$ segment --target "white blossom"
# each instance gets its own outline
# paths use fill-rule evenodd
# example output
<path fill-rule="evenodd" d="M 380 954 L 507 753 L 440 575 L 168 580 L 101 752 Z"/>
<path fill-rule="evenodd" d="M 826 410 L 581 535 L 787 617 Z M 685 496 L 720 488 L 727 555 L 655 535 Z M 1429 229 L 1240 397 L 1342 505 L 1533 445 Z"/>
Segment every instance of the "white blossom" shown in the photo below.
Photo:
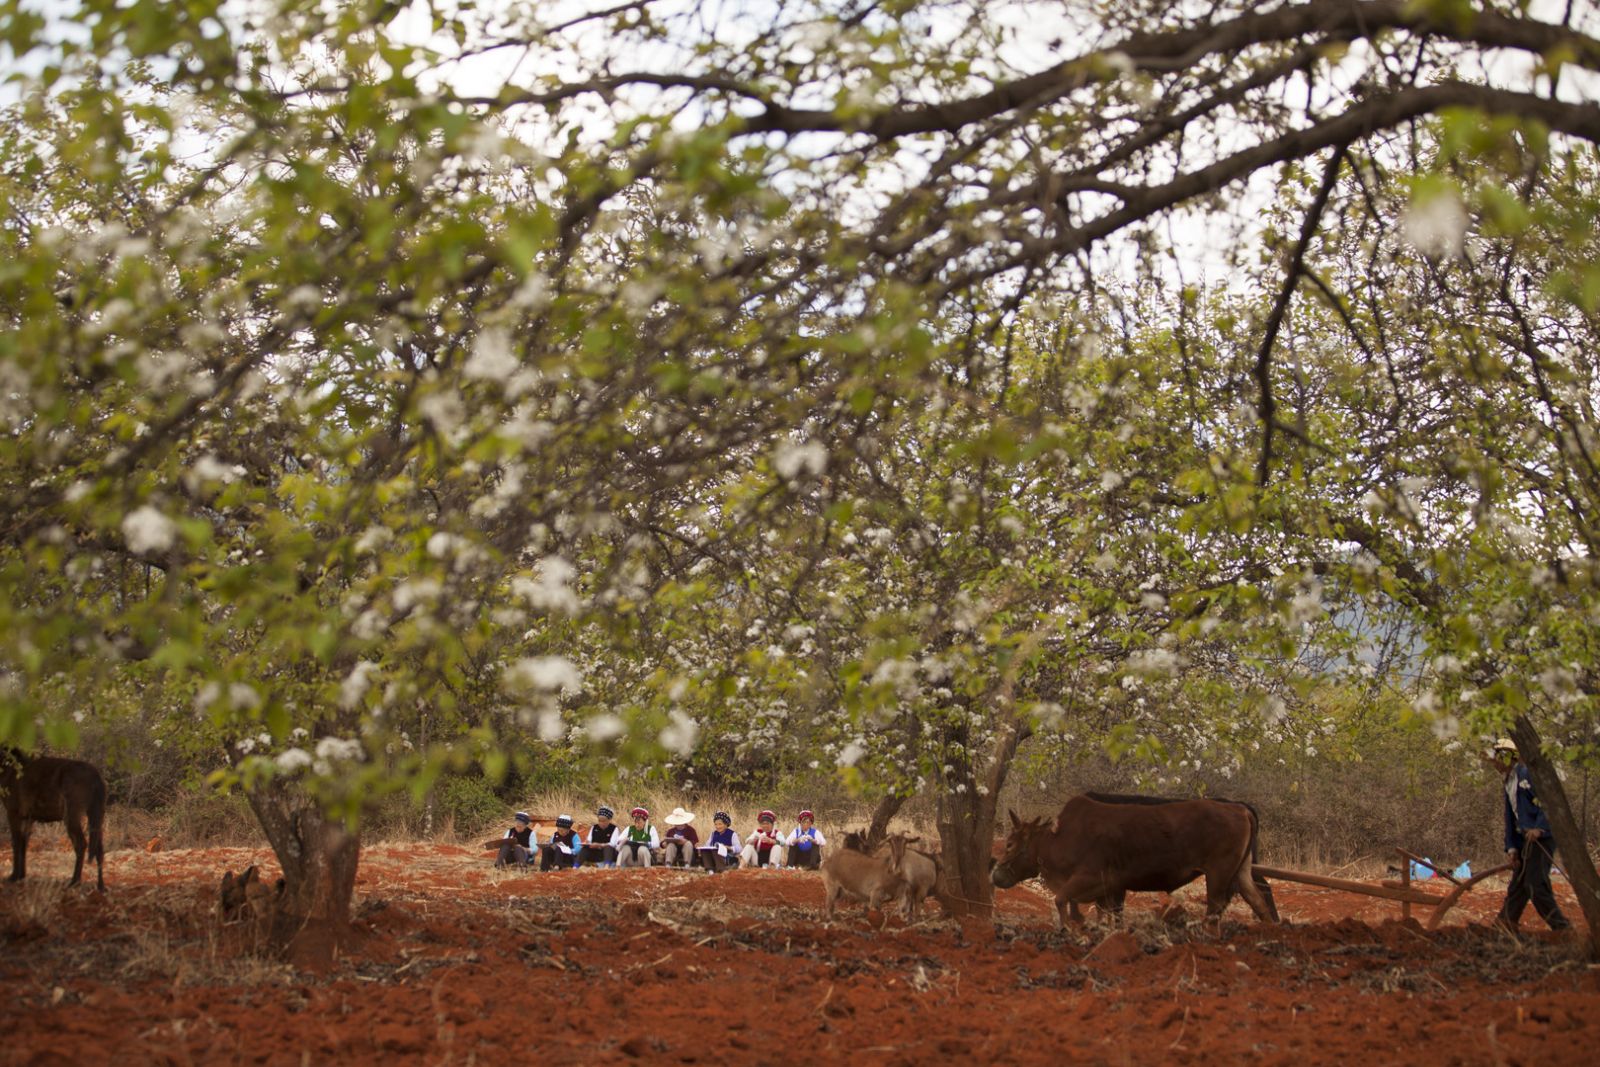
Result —
<path fill-rule="evenodd" d="M 364 755 L 364 750 L 360 740 L 352 738 L 347 739 L 329 736 L 321 738 L 316 743 L 315 754 L 318 761 L 360 761 Z"/>
<path fill-rule="evenodd" d="M 503 684 L 509 689 L 516 691 L 529 691 L 575 693 L 583 690 L 583 675 L 570 660 L 560 656 L 536 656 L 519 659 L 508 667 L 502 676 Z"/>
<path fill-rule="evenodd" d="M 471 354 L 462 367 L 463 374 L 470 379 L 505 383 L 519 367 L 519 361 L 513 352 L 510 331 L 504 327 L 490 327 L 479 331 Z"/>
<path fill-rule="evenodd" d="M 451 555 L 460 540 L 456 535 L 446 531 L 436 531 L 427 542 L 426 549 L 429 555 L 437 559 L 444 559 Z"/>
<path fill-rule="evenodd" d="M 409 580 L 400 584 L 395 590 L 393 596 L 394 605 L 397 611 L 404 612 L 418 604 L 435 600 L 442 593 L 442 585 L 438 580 L 430 578 L 422 578 Z"/>
<path fill-rule="evenodd" d="M 419 413 L 439 435 L 452 445 L 459 440 L 466 412 L 461 400 L 455 393 L 436 389 L 422 398 L 417 405 Z"/>
<path fill-rule="evenodd" d="M 213 680 L 202 685 L 194 697 L 193 706 L 196 713 L 203 714 L 220 698 L 222 691 L 221 684 Z"/>
<path fill-rule="evenodd" d="M 535 718 L 536 731 L 541 740 L 547 743 L 554 743 L 561 740 L 565 732 L 561 716 L 558 710 L 547 708 L 538 713 Z"/>
<path fill-rule="evenodd" d="M 871 685 L 889 685 L 897 689 L 901 689 L 914 685 L 917 667 L 916 663 L 907 659 L 892 658 L 884 661 L 877 666 L 871 678 Z"/>
<path fill-rule="evenodd" d="M 361 703 L 370 687 L 373 677 L 379 670 L 379 663 L 364 660 L 357 663 L 341 682 L 339 704 L 342 709 L 349 710 L 355 708 Z"/>
<path fill-rule="evenodd" d="M 1469 220 L 1466 210 L 1458 196 L 1452 191 L 1442 191 L 1411 202 L 1402 214 L 1400 228 L 1403 238 L 1420 253 L 1431 258 L 1454 258 L 1462 254 Z"/>
<path fill-rule="evenodd" d="M 1133 674 L 1154 677 L 1171 675 L 1181 666 L 1182 658 L 1176 653 L 1168 649 L 1156 648 L 1137 651 L 1129 655 L 1126 662 L 1126 669 Z"/>
<path fill-rule="evenodd" d="M 199 493 L 208 486 L 215 483 L 230 484 L 246 473 L 242 466 L 224 464 L 215 455 L 208 453 L 199 457 L 182 476 L 185 487 L 192 493 Z"/>
<path fill-rule="evenodd" d="M 291 774 L 310 766 L 313 761 L 312 755 L 299 747 L 293 747 L 286 750 L 278 756 L 275 762 L 280 773 Z"/>
<path fill-rule="evenodd" d="M 529 275 L 518 288 L 513 295 L 510 302 L 511 307 L 520 310 L 538 311 L 544 308 L 550 300 L 551 283 L 547 276 L 537 272 Z"/>
<path fill-rule="evenodd" d="M 618 299 L 631 314 L 640 315 L 647 313 L 664 292 L 664 285 L 658 280 L 631 279 L 621 286 L 618 293 Z"/>
<path fill-rule="evenodd" d="M 308 284 L 304 284 L 295 288 L 286 294 L 284 298 L 284 306 L 287 310 L 303 314 L 309 314 L 318 310 L 323 304 L 323 294 L 318 287 Z"/>
<path fill-rule="evenodd" d="M 592 718 L 584 725 L 584 732 L 592 743 L 601 744 L 623 736 L 627 733 L 627 724 L 622 718 L 614 713 L 606 712 Z"/>
<path fill-rule="evenodd" d="M 1559 704 L 1569 704 L 1575 702 L 1580 696 L 1577 676 L 1573 671 L 1561 666 L 1553 666 L 1537 674 L 1536 680 L 1545 694 Z"/>
<path fill-rule="evenodd" d="M 691 754 L 698 740 L 700 728 L 698 722 L 679 709 L 674 708 L 669 713 L 669 722 L 662 730 L 659 736 L 660 744 L 669 751 L 680 756 L 687 756 Z"/>
<path fill-rule="evenodd" d="M 1435 717 L 1430 725 L 1436 737 L 1441 741 L 1450 741 L 1455 739 L 1460 735 L 1461 727 L 1459 719 L 1453 715 L 1446 715 Z"/>
<path fill-rule="evenodd" d="M 144 505 L 126 515 L 122 523 L 122 530 L 130 551 L 137 555 L 150 555 L 166 552 L 173 546 L 177 535 L 177 526 L 170 518 L 152 506 Z"/>
<path fill-rule="evenodd" d="M 1133 60 L 1127 53 L 1119 50 L 1106 53 L 1102 58 L 1108 70 L 1118 76 L 1125 76 L 1133 73 L 1137 69 Z"/>
<path fill-rule="evenodd" d="M 262 698 L 255 688 L 246 683 L 236 682 L 229 685 L 228 690 L 228 699 L 231 706 L 237 710 L 250 711 L 259 708 L 262 703 Z"/>
<path fill-rule="evenodd" d="M 357 540 L 354 546 L 354 550 L 358 555 L 376 552 L 391 542 L 394 536 L 393 531 L 384 526 L 374 525 L 368 527 Z"/>
<path fill-rule="evenodd" d="M 1312 579 L 1299 590 L 1290 602 L 1288 614 L 1291 622 L 1297 625 L 1311 622 L 1321 617 L 1324 611 L 1322 596 L 1322 587 L 1319 581 Z"/>
<path fill-rule="evenodd" d="M 851 741 L 838 753 L 837 762 L 840 767 L 851 767 L 856 765 L 865 754 L 865 747 L 858 741 Z"/>
<path fill-rule="evenodd" d="M 822 444 L 813 439 L 801 442 L 788 441 L 779 445 L 773 452 L 773 466 L 780 477 L 787 481 L 792 481 L 804 474 L 820 475 L 827 469 L 828 455 Z"/>
<path fill-rule="evenodd" d="M 542 559 L 535 565 L 533 577 L 519 576 L 512 580 L 512 592 L 535 610 L 574 616 L 581 608 L 581 601 L 572 586 L 578 572 L 571 562 L 560 556 L 550 556 Z"/>

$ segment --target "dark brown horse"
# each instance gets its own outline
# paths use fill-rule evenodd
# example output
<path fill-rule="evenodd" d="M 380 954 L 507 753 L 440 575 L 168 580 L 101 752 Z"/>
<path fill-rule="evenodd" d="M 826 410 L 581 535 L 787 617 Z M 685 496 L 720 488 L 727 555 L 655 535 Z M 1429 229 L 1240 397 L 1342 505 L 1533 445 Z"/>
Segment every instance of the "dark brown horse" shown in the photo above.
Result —
<path fill-rule="evenodd" d="M 31 757 L 11 747 L 0 748 L 0 796 L 3 800 L 11 838 L 12 856 L 11 881 L 20 881 L 26 876 L 26 853 L 34 822 L 64 822 L 77 859 L 70 885 L 80 884 L 86 850 L 97 863 L 97 887 L 103 892 L 103 823 L 108 793 L 100 771 L 85 761 L 52 757 Z"/>
<path fill-rule="evenodd" d="M 1085 795 L 1070 799 L 1054 821 L 1039 819 L 1023 822 L 1013 813 L 1003 855 L 992 870 L 992 882 L 1003 889 L 1037 876 L 1055 893 L 1058 921 L 1065 925 L 1070 905 L 1088 903 L 1119 905 L 1127 891 L 1173 891 L 1203 875 L 1206 880 L 1208 917 L 1219 917 L 1237 890 L 1264 922 L 1276 918 L 1250 876 L 1250 854 L 1256 831 L 1256 816 L 1244 805 L 1208 800 L 1186 800 L 1154 805 L 1100 802 Z"/>

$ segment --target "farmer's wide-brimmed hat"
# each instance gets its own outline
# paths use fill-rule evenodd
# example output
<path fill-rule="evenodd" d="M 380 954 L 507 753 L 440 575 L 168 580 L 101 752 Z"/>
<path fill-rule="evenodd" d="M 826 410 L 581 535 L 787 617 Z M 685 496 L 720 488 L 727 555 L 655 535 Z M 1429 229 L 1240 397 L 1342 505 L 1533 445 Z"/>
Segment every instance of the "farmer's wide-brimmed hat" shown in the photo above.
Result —
<path fill-rule="evenodd" d="M 631 817 L 638 818 L 642 817 L 648 819 L 650 816 L 650 812 L 645 808 L 640 806 L 632 809 L 631 812 Z"/>
<path fill-rule="evenodd" d="M 694 822 L 695 817 L 694 813 L 685 810 L 680 806 L 664 817 L 665 824 L 671 826 L 680 826 Z"/>
<path fill-rule="evenodd" d="M 1490 750 L 1496 754 L 1504 752 L 1515 755 L 1519 753 L 1515 741 L 1509 738 L 1503 737 L 1495 740 Z"/>

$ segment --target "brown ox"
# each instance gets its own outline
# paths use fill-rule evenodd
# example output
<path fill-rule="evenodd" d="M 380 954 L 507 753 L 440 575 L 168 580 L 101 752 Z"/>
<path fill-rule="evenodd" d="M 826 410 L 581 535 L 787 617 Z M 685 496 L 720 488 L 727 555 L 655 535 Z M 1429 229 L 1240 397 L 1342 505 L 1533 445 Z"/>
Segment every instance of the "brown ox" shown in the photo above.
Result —
<path fill-rule="evenodd" d="M 1012 825 L 1003 854 L 990 875 L 995 886 L 1003 889 L 1037 876 L 1054 892 L 1058 925 L 1064 925 L 1073 904 L 1119 905 L 1128 891 L 1171 892 L 1203 875 L 1207 883 L 1207 917 L 1220 917 L 1237 890 L 1260 919 L 1273 922 L 1273 912 L 1251 879 L 1250 860 L 1257 825 L 1253 812 L 1244 805 L 1199 799 L 1155 805 L 1102 803 L 1084 795 L 1069 800 L 1053 823 L 1040 819 L 1025 822 L 1009 812 Z"/>

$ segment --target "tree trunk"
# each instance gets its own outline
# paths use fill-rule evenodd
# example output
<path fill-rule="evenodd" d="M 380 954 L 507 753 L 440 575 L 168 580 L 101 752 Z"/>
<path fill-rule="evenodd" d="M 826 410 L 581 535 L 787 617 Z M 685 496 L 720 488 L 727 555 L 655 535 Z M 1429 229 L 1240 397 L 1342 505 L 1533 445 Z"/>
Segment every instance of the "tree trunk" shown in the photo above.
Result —
<path fill-rule="evenodd" d="M 865 847 L 870 853 L 887 838 L 889 822 L 896 816 L 904 804 L 905 798 L 900 796 L 888 795 L 880 799 L 875 808 L 866 832 Z"/>
<path fill-rule="evenodd" d="M 947 790 L 938 798 L 937 823 L 941 839 L 942 867 L 938 899 L 948 913 L 957 916 L 993 917 L 993 884 L 991 880 L 997 804 L 1018 746 L 1032 733 L 1025 721 L 1012 718 L 1004 723 L 982 777 L 968 764 L 957 768 L 956 781 L 947 782 Z M 1009 683 L 1002 693 L 1004 705 L 1010 702 Z"/>
<path fill-rule="evenodd" d="M 939 797 L 936 818 L 941 841 L 941 881 L 937 898 L 947 913 L 959 917 L 990 917 L 993 911 L 993 885 L 990 878 L 991 843 L 993 836 L 993 811 L 984 811 L 985 806 L 969 781 L 967 790 L 946 792 Z"/>
<path fill-rule="evenodd" d="M 1554 767 L 1545 757 L 1540 736 L 1529 718 L 1524 715 L 1517 718 L 1511 730 L 1521 758 L 1528 765 L 1539 803 L 1550 823 L 1559 851 L 1560 864 L 1574 888 L 1579 906 L 1587 922 L 1591 956 L 1600 956 L 1600 878 L 1583 836 L 1573 815 L 1563 784 Z"/>
<path fill-rule="evenodd" d="M 285 883 L 273 929 L 274 941 L 287 946 L 299 962 L 313 965 L 330 963 L 334 951 L 348 936 L 360 842 L 358 833 L 348 830 L 340 821 L 328 819 L 316 801 L 295 783 L 275 780 L 248 791 L 247 798 L 281 866 Z"/>

